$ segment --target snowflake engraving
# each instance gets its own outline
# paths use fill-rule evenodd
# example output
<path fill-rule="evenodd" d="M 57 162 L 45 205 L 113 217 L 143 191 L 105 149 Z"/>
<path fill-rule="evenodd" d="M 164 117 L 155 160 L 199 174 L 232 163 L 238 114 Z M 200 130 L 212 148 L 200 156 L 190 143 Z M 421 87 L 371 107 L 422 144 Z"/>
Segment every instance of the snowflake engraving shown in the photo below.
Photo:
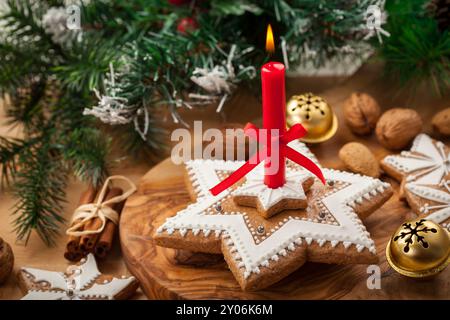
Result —
<path fill-rule="evenodd" d="M 430 232 L 435 233 L 437 232 L 437 229 L 424 226 L 425 219 L 421 219 L 420 221 L 415 222 L 415 227 L 410 223 L 404 223 L 403 226 L 404 231 L 402 231 L 398 236 L 394 237 L 394 241 L 398 241 L 400 239 L 405 239 L 406 246 L 403 249 L 405 253 L 409 252 L 410 246 L 414 243 L 414 239 L 424 247 L 424 248 L 428 248 L 429 244 L 425 241 L 425 237 L 420 234 L 425 234 Z"/>

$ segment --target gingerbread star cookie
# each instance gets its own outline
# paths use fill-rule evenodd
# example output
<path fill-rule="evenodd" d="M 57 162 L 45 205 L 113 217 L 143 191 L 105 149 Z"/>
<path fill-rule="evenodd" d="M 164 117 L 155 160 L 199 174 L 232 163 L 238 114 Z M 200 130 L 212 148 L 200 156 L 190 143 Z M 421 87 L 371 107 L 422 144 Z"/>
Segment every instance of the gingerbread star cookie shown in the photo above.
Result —
<path fill-rule="evenodd" d="M 22 268 L 18 273 L 19 284 L 26 294 L 22 299 L 25 300 L 110 300 L 114 299 L 119 300 L 126 299 L 133 295 L 139 285 L 137 281 L 134 277 L 129 277 L 115 278 L 109 275 L 101 274 L 97 268 L 96 262 L 93 255 L 89 254 L 85 259 L 82 259 L 78 265 L 73 265 L 68 267 L 67 272 L 56 272 L 32 268 Z"/>
<path fill-rule="evenodd" d="M 425 134 L 419 134 L 414 140 L 413 144 L 410 151 L 404 151 L 397 155 L 391 155 L 386 157 L 381 161 L 381 165 L 385 172 L 393 177 L 402 183 L 402 189 L 408 203 L 416 214 L 422 217 L 425 217 L 437 223 L 448 226 L 450 218 L 450 188 L 449 189 L 450 177 L 448 174 L 450 170 L 450 149 L 440 141 L 436 141 Z"/>
<path fill-rule="evenodd" d="M 157 244 L 162 246 L 199 252 L 222 253 L 229 267 L 243 290 L 255 290 L 262 289 L 280 280 L 300 267 L 307 261 L 341 264 L 346 263 L 375 263 L 377 259 L 374 243 L 360 219 L 370 214 L 384 203 L 393 194 L 390 185 L 377 179 L 340 171 L 326 169 L 322 171 L 328 183 L 324 186 L 317 180 L 306 194 L 306 209 L 283 210 L 269 218 L 263 218 L 257 208 L 239 205 L 233 199 L 233 193 L 241 187 L 236 185 L 216 196 L 209 195 L 208 190 L 245 163 L 240 161 L 206 160 L 194 160 L 186 163 L 188 178 L 188 189 L 192 194 L 194 202 L 174 216 L 167 219 L 156 231 L 153 237 Z M 303 168 L 288 160 L 286 170 L 288 176 L 299 176 L 307 174 Z M 301 142 L 293 141 L 288 145 L 317 162 L 307 148 Z M 264 170 L 262 164 L 254 170 Z"/>
<path fill-rule="evenodd" d="M 385 172 L 399 181 L 412 182 L 418 184 L 435 185 L 439 185 L 444 175 L 448 173 L 450 169 L 449 150 L 442 142 L 434 140 L 425 134 L 419 134 L 414 140 L 410 151 L 403 151 L 398 155 L 390 155 L 386 157 L 381 161 L 381 165 Z"/>

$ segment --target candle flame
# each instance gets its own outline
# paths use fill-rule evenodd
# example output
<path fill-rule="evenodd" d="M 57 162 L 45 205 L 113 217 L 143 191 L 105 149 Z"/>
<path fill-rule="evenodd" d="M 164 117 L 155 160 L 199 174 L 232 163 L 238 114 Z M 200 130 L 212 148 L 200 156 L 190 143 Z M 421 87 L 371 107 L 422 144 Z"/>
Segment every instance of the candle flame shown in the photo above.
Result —
<path fill-rule="evenodd" d="M 270 24 L 268 24 L 266 38 L 266 52 L 273 54 L 275 50 L 274 38 L 273 35 L 272 28 Z"/>

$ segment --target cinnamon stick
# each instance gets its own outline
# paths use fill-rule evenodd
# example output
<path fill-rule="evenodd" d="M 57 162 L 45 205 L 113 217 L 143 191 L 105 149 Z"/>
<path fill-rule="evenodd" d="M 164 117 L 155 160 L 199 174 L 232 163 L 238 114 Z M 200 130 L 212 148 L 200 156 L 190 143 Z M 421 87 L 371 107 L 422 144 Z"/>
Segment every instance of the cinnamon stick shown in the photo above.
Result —
<path fill-rule="evenodd" d="M 83 253 L 92 252 L 98 239 L 100 235 L 99 233 L 95 234 L 91 234 L 82 236 L 80 240 L 80 248 Z M 101 227 L 102 223 L 101 218 L 95 218 L 87 223 L 84 230 L 95 230 Z M 108 200 L 114 197 L 121 195 L 124 191 L 120 188 L 113 188 L 109 189 L 105 197 L 104 201 Z M 111 204 L 110 207 L 114 209 L 116 204 Z"/>
<path fill-rule="evenodd" d="M 76 262 L 80 260 L 83 256 L 82 252 L 80 250 L 73 252 L 69 252 L 71 251 L 66 250 L 64 254 L 64 256 L 67 260 Z"/>
<path fill-rule="evenodd" d="M 66 246 L 66 250 L 64 255 L 67 260 L 73 261 L 77 261 L 81 258 L 81 254 L 79 246 L 80 241 L 80 237 L 74 236 L 69 236 Z M 93 186 L 89 185 L 88 189 L 81 194 L 80 199 L 78 204 L 79 206 L 93 202 L 95 198 L 97 193 L 97 189 Z M 73 225 L 78 223 L 82 220 L 78 219 L 71 224 Z"/>
<path fill-rule="evenodd" d="M 108 220 L 108 221 L 105 227 L 98 240 L 94 251 L 96 256 L 100 258 L 104 258 L 110 250 L 112 246 L 113 238 L 114 240 L 115 231 L 117 227 L 113 222 Z M 118 203 L 114 209 L 120 214 L 123 208 L 125 201 L 120 202 L 122 203 Z"/>

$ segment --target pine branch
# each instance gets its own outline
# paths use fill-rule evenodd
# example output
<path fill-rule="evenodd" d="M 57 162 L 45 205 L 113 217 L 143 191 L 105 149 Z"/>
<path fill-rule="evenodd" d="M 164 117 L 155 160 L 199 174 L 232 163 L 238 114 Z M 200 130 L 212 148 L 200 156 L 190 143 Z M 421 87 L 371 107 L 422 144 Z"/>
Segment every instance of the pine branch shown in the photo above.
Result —
<path fill-rule="evenodd" d="M 0 93 L 4 93 L 22 85 L 23 79 L 28 78 L 30 74 L 39 74 L 41 64 L 36 62 L 33 57 L 36 53 L 31 46 L 22 48 L 7 42 L 0 43 Z"/>
<path fill-rule="evenodd" d="M 28 0 L 7 0 L 6 5 L 8 9 L 0 18 L 4 21 L 4 25 L 10 35 L 18 39 L 25 37 L 34 37 L 37 33 L 46 37 L 44 30 L 39 25 L 37 21 L 39 21 L 38 17 L 42 15 L 44 8 L 40 5 L 38 1 Z"/>
<path fill-rule="evenodd" d="M 6 5 L 8 9 L 0 18 L 4 23 L 4 27 L 7 31 L 9 36 L 13 38 L 17 42 L 21 42 L 39 47 L 51 57 L 51 60 L 44 56 L 40 55 L 34 58 L 42 59 L 55 62 L 64 57 L 64 52 L 60 45 L 53 42 L 50 35 L 46 33 L 44 29 L 39 22 L 42 21 L 43 15 L 49 7 L 46 4 L 39 0 L 8 0 Z"/>
<path fill-rule="evenodd" d="M 70 90 L 86 94 L 92 92 L 93 89 L 101 87 L 103 83 L 105 74 L 108 72 L 110 62 L 116 60 L 120 52 L 120 48 L 114 40 L 106 40 L 95 37 L 90 37 L 86 35 L 86 40 L 82 43 L 75 43 L 69 57 L 67 63 L 61 64 L 51 69 L 64 86 Z"/>
<path fill-rule="evenodd" d="M 14 221 L 15 231 L 19 240 L 27 242 L 29 238 L 31 231 L 35 229 L 43 241 L 48 245 L 53 245 L 59 229 L 60 225 L 64 220 L 60 213 L 63 209 L 62 204 L 65 200 L 65 191 L 68 174 L 67 169 L 62 166 L 53 147 L 49 142 L 49 136 L 45 136 L 43 141 L 38 145 L 30 149 L 20 157 L 19 165 L 21 170 L 16 173 L 14 188 L 14 195 L 18 198 L 13 215 L 16 217 Z"/>
<path fill-rule="evenodd" d="M 81 180 L 99 186 L 107 175 L 108 165 L 107 159 L 109 140 L 104 138 L 98 130 L 90 127 L 88 119 L 83 117 L 80 112 L 74 115 L 68 111 L 77 104 L 77 100 L 70 102 L 65 101 L 67 96 L 62 98 L 61 102 L 66 102 L 67 107 L 53 111 L 52 116 L 48 118 L 46 126 L 42 128 L 42 136 L 28 138 L 26 142 L 35 143 L 26 147 L 15 146 L 9 153 L 5 152 L 10 161 L 6 162 L 10 167 L 16 164 L 21 169 L 14 172 L 14 194 L 18 199 L 14 213 L 17 217 L 14 222 L 18 239 L 27 241 L 31 232 L 34 228 L 47 245 L 52 245 L 58 233 L 59 227 L 64 220 L 60 214 L 65 198 L 66 181 L 71 172 Z M 13 151 L 18 155 L 14 156 Z"/>
<path fill-rule="evenodd" d="M 402 85 L 406 88 L 414 89 L 421 84 L 426 83 L 433 88 L 436 93 L 442 94 L 450 90 L 450 32 L 446 30 L 442 32 L 438 29 L 437 21 L 422 12 L 424 1 L 420 0 L 419 1 L 405 2 L 392 1 L 388 3 L 388 8 L 392 16 L 388 21 L 387 29 L 392 35 L 385 40 L 385 44 L 380 49 L 381 55 L 386 62 L 385 73 L 388 76 L 399 80 Z"/>
<path fill-rule="evenodd" d="M 263 11 L 258 5 L 250 3 L 249 1 L 241 0 L 211 0 L 211 6 L 212 10 L 211 14 L 220 16 L 225 15 L 243 15 L 244 13 L 249 12 L 258 15 L 262 13 Z"/>
<path fill-rule="evenodd" d="M 108 175 L 108 170 L 110 166 L 108 162 L 107 157 L 109 151 L 110 139 L 104 137 L 104 136 L 99 130 L 87 127 L 81 127 L 69 133 L 63 147 L 62 151 L 64 159 L 74 173 L 80 180 L 91 184 L 95 186 L 100 186 Z"/>
<path fill-rule="evenodd" d="M 2 186 L 9 185 L 14 178 L 17 172 L 18 167 L 17 164 L 20 157 L 37 143 L 39 142 L 39 139 L 29 139 L 25 140 L 12 138 L 8 138 L 0 137 L 0 154 L 1 176 L 1 182 Z"/>
<path fill-rule="evenodd" d="M 10 90 L 9 93 L 11 105 L 6 105 L 6 112 L 8 119 L 8 123 L 12 125 L 22 125 L 27 136 L 30 136 L 37 131 L 40 131 L 44 121 L 44 110 L 48 102 L 47 89 L 47 85 L 45 80 L 37 79 L 32 77 L 30 78 L 24 79 L 21 85 Z"/>

